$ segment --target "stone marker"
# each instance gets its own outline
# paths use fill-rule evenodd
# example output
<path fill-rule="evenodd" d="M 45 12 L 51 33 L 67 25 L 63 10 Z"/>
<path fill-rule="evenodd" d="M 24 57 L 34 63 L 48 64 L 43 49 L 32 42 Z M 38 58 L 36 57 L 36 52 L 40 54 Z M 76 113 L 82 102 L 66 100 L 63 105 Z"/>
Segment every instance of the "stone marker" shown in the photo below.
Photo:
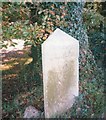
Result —
<path fill-rule="evenodd" d="M 78 85 L 79 77 L 79 64 L 78 60 L 79 54 L 79 41 L 67 34 L 61 30 L 57 28 L 48 38 L 42 45 L 42 58 L 43 72 L 43 76 L 44 94 L 44 104 L 45 114 L 45 118 L 51 118 L 58 114 L 60 114 L 66 111 L 70 108 L 71 108 L 75 100 L 75 96 L 78 96 L 79 90 L 79 83 Z"/>

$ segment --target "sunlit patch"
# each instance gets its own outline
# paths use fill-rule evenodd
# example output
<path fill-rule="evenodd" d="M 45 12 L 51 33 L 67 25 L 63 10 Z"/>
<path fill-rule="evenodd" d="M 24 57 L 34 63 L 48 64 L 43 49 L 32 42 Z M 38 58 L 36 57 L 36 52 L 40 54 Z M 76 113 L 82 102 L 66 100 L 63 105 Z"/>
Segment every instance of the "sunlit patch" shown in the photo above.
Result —
<path fill-rule="evenodd" d="M 19 64 L 19 62 L 15 62 L 12 64 L 17 65 Z"/>
<path fill-rule="evenodd" d="M 10 65 L 5 64 L 1 65 L 0 64 L 0 69 L 3 70 L 8 70 L 12 68 L 14 66 Z"/>
<path fill-rule="evenodd" d="M 4 61 L 3 61 L 1 66 L 0 64 L 0 69 L 3 70 L 8 70 L 12 68 L 16 65 L 26 65 L 31 63 L 32 62 L 32 58 L 7 58 L 9 59 L 4 59 Z"/>
<path fill-rule="evenodd" d="M 3 61 L 4 64 L 9 64 L 7 65 L 11 64 L 9 65 L 14 65 L 15 61 L 16 63 L 17 58 L 5 58 Z"/>
<path fill-rule="evenodd" d="M 5 46 L 7 43 L 7 48 L 4 48 L 0 50 L 2 51 L 6 51 L 6 52 L 19 50 L 23 50 L 25 41 L 21 39 L 12 39 L 12 43 L 13 42 L 17 44 L 15 46 L 11 46 L 11 42 L 7 41 L 4 41 Z"/>
<path fill-rule="evenodd" d="M 10 59 L 6 59 L 5 58 L 4 63 L 13 65 L 18 64 L 22 62 L 24 62 L 29 58 L 8 58 Z"/>
<path fill-rule="evenodd" d="M 25 65 L 30 64 L 32 62 L 32 58 L 28 58 L 28 60 L 23 64 Z"/>
<path fill-rule="evenodd" d="M 7 58 L 3 60 L 5 61 L 3 62 L 6 62 L 11 61 Z"/>
<path fill-rule="evenodd" d="M 25 52 L 21 51 L 16 52 L 19 54 L 23 54 Z"/>

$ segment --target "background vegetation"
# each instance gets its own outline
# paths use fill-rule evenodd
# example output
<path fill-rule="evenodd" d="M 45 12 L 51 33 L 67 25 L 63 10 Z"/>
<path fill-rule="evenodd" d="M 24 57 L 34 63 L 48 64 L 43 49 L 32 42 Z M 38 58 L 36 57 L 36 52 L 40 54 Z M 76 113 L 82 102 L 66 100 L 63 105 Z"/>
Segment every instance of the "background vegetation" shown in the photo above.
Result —
<path fill-rule="evenodd" d="M 105 49 L 106 51 L 105 44 L 106 44 L 105 39 L 105 14 L 104 15 L 105 10 L 102 3 L 86 3 L 83 9 L 83 4 L 69 3 L 68 4 L 62 3 L 51 3 L 53 2 L 47 3 L 16 3 L 4 2 L 2 6 L 2 28 L 3 32 L 2 47 L 6 47 L 9 45 L 13 46 L 17 44 L 13 42 L 12 43 L 12 39 L 25 39 L 25 46 L 30 45 L 32 47 L 22 50 L 22 56 L 20 56 L 19 51 L 15 53 L 15 57 L 11 59 L 7 62 L 2 63 L 12 66 L 11 69 L 3 70 L 3 118 L 21 118 L 26 107 L 26 106 L 30 105 L 34 106 L 43 112 L 44 111 L 43 104 L 42 72 L 41 63 L 41 51 L 40 46 L 53 31 L 58 27 L 60 28 L 80 41 L 80 94 L 72 108 L 71 113 L 69 109 L 69 111 L 60 117 L 67 117 L 74 116 L 72 117 L 97 118 L 104 116 L 104 72 L 106 64 L 104 59 L 106 55 L 105 54 Z M 88 36 L 88 41 L 84 41 L 82 37 L 87 35 L 82 35 L 81 31 L 85 30 Z M 76 17 L 77 14 L 75 10 L 76 8 L 80 11 L 80 15 Z M 19 55 L 19 59 L 14 58 Z M 27 60 L 31 61 L 27 64 L 24 64 L 29 61 Z M 18 62 L 18 65 L 13 63 Z M 5 44 L 5 41 L 9 42 Z M 83 19 L 80 17 L 83 16 Z M 88 42 L 89 48 L 87 45 Z M 8 58 L 8 54 L 6 57 Z"/>

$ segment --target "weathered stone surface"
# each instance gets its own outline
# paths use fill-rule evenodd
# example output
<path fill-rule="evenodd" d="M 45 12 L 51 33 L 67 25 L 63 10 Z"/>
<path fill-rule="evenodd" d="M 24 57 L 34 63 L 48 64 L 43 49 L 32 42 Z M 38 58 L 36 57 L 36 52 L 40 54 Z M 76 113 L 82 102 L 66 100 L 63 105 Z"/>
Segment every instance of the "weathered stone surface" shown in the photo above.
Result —
<path fill-rule="evenodd" d="M 71 108 L 74 102 L 75 98 L 75 96 L 78 96 L 79 90 L 78 84 L 79 76 L 79 71 L 78 73 L 79 65 L 78 61 L 79 53 L 79 42 L 74 38 L 67 34 L 61 30 L 60 29 L 56 29 L 48 38 L 42 45 L 42 58 L 43 72 L 43 76 L 44 94 L 44 102 L 45 116 L 46 118 L 50 118 L 58 114 L 60 114 L 66 111 L 70 108 Z"/>

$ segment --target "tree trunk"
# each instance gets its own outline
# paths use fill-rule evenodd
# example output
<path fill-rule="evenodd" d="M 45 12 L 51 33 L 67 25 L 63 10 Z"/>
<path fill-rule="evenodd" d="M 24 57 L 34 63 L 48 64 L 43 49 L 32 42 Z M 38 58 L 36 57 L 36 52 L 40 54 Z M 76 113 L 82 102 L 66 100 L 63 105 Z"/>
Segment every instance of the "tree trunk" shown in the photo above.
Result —
<path fill-rule="evenodd" d="M 98 68 L 95 62 L 94 57 L 92 54 L 91 50 L 89 48 L 88 38 L 85 27 L 84 28 L 82 15 L 84 4 L 84 3 L 69 2 L 67 3 L 42 3 L 41 7 L 47 5 L 47 8 L 45 8 L 45 11 L 47 11 L 47 15 L 46 13 L 43 15 L 47 16 L 46 19 L 47 20 L 42 20 L 42 23 L 43 23 L 45 22 L 47 26 L 43 26 L 43 29 L 49 29 L 53 31 L 56 27 L 58 27 L 72 36 L 79 40 L 80 46 L 80 52 L 79 63 L 80 67 L 79 71 L 79 86 L 80 94 L 73 107 L 67 114 L 63 114 L 62 117 L 72 117 L 72 116 L 81 118 L 82 117 L 88 118 L 97 117 L 103 112 L 104 103 L 103 100 L 103 93 L 104 89 L 103 82 L 104 77 L 103 76 L 103 70 L 102 72 L 101 68 Z M 63 16 L 63 18 L 59 18 L 61 16 Z M 63 24 L 67 24 L 66 26 Z M 62 14 L 64 14 L 65 12 L 65 15 Z"/>
<path fill-rule="evenodd" d="M 84 4 L 82 3 L 67 3 L 67 6 L 68 16 L 70 16 L 70 20 L 68 23 L 69 29 L 68 27 L 69 34 L 76 38 L 78 41 L 79 39 L 80 47 L 80 52 L 79 63 L 80 67 L 79 78 L 79 82 L 80 94 L 78 100 L 71 110 L 71 116 L 78 117 L 84 117 L 88 118 L 97 117 L 103 112 L 103 106 L 104 102 L 103 97 L 103 93 L 104 89 L 103 82 L 104 77 L 103 76 L 103 70 L 102 72 L 101 68 L 98 68 L 95 62 L 94 57 L 90 49 L 89 48 L 88 37 L 85 28 L 84 28 L 82 15 L 83 9 Z M 98 107 L 98 111 L 97 109 Z"/>
<path fill-rule="evenodd" d="M 57 26 L 58 27 L 72 36 L 79 40 L 80 46 L 80 52 L 79 63 L 80 67 L 79 72 L 79 86 L 80 94 L 73 107 L 67 114 L 63 114 L 62 117 L 72 117 L 72 116 L 81 118 L 82 117 L 88 118 L 97 117 L 102 113 L 103 113 L 104 104 L 103 93 L 104 89 L 103 82 L 104 79 L 103 72 L 101 69 L 102 68 L 98 68 L 95 62 L 94 57 L 90 49 L 89 48 L 88 38 L 85 27 L 84 27 L 82 14 L 83 12 L 84 3 L 69 2 L 67 3 L 55 3 L 54 6 L 57 6 L 54 11 L 51 12 L 53 19 L 51 20 L 54 25 L 54 30 Z M 61 19 L 60 21 L 56 23 L 57 19 L 56 17 L 60 15 L 61 16 L 64 12 L 66 9 L 66 13 L 64 17 L 64 24 L 58 24 L 59 22 L 61 23 Z M 53 6 L 51 3 L 50 6 L 54 7 Z M 66 26 L 64 25 L 66 23 L 67 24 Z M 47 21 L 45 22 L 48 22 L 48 18 Z M 51 7 L 50 8 L 47 9 L 51 9 Z"/>

